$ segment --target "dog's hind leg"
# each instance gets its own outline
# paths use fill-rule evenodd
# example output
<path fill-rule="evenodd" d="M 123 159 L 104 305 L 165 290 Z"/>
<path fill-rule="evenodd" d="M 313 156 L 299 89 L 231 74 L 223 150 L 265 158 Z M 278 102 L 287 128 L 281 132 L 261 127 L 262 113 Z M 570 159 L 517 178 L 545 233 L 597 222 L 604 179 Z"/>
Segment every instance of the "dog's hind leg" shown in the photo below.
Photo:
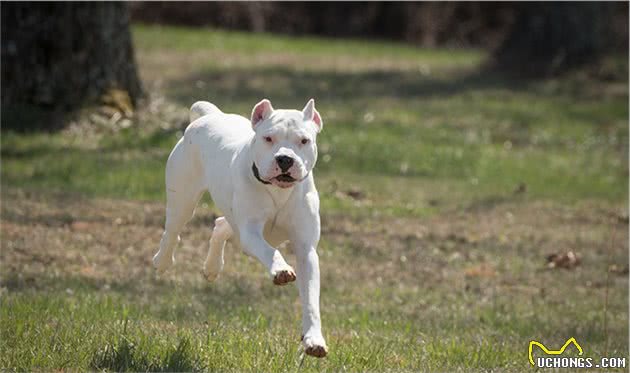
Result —
<path fill-rule="evenodd" d="M 193 169 L 182 140 L 175 147 L 168 160 L 166 170 L 166 182 L 167 200 L 165 229 L 161 239 L 159 250 L 153 258 L 153 264 L 155 268 L 160 274 L 173 265 L 174 261 L 174 250 L 177 244 L 180 240 L 179 234 L 186 223 L 192 218 L 196 206 L 203 193 L 200 181 L 199 173 Z"/>
<path fill-rule="evenodd" d="M 153 258 L 153 263 L 156 270 L 161 274 L 174 264 L 174 250 L 177 244 L 180 240 L 179 234 L 184 226 L 193 217 L 195 207 L 202 193 L 185 192 L 167 192 L 167 207 L 165 229 L 160 242 L 160 248 Z"/>
<path fill-rule="evenodd" d="M 224 263 L 224 249 L 226 241 L 232 236 L 233 232 L 231 227 L 224 217 L 220 217 L 215 220 L 215 225 L 209 244 L 209 248 L 207 257 L 204 263 L 204 274 L 208 281 L 214 281 L 222 270 Z"/>

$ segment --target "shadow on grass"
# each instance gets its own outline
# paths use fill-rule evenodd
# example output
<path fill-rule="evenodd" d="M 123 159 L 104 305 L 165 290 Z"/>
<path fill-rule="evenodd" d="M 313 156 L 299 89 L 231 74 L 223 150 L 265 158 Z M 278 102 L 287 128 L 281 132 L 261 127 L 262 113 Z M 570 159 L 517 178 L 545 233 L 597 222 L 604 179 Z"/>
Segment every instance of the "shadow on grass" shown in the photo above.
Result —
<path fill-rule="evenodd" d="M 121 335 L 117 341 L 108 343 L 94 354 L 90 363 L 90 368 L 97 370 L 107 370 L 119 372 L 180 372 L 201 371 L 205 369 L 199 355 L 193 348 L 189 337 L 184 336 L 179 338 L 177 345 L 169 345 L 164 348 L 159 348 L 158 351 L 151 354 L 144 345 L 138 343 L 125 335 Z"/>
<path fill-rule="evenodd" d="M 28 104 L 3 104 L 1 109 L 2 115 L 0 127 L 4 130 L 9 129 L 18 132 L 24 133 L 29 132 L 54 132 L 63 128 L 69 121 L 68 119 L 75 115 L 75 113 L 67 110 L 49 108 Z"/>
<path fill-rule="evenodd" d="M 268 298 L 278 295 L 279 289 L 271 286 L 261 286 L 253 281 L 242 281 L 224 278 L 221 283 L 193 282 L 187 281 L 178 285 L 167 279 L 155 278 L 152 270 L 123 279 L 110 279 L 106 280 L 87 277 L 80 274 L 59 277 L 44 275 L 27 275 L 11 271 L 4 271 L 0 284 L 0 288 L 6 288 L 9 292 L 29 297 L 45 294 L 43 298 L 53 298 L 57 296 L 63 299 L 81 298 L 94 295 L 96 300 L 116 299 L 125 303 L 131 302 L 137 305 L 136 312 L 142 313 L 150 308 L 153 316 L 166 321 L 198 319 L 209 312 L 217 310 L 240 310 L 249 306 L 256 307 L 258 303 L 265 304 Z M 189 304 L 191 299 L 194 299 L 194 308 Z"/>
<path fill-rule="evenodd" d="M 34 141 L 29 144 L 21 144 L 18 148 L 10 146 L 10 139 L 3 141 L 9 146 L 3 146 L 0 150 L 0 156 L 16 159 L 29 160 L 47 156 L 63 155 L 71 151 L 77 154 L 88 156 L 95 154 L 99 155 L 105 152 L 110 152 L 116 154 L 132 149 L 139 151 L 147 151 L 157 148 L 170 148 L 177 142 L 176 134 L 181 130 L 178 128 L 171 128 L 169 129 L 161 129 L 150 132 L 147 136 L 138 136 L 137 130 L 133 129 L 120 131 L 116 136 L 112 136 L 100 142 L 98 148 L 81 148 L 69 146 L 63 144 L 51 142 Z M 3 129 L 4 135 L 13 135 Z M 11 127 L 6 130 L 13 130 Z"/>
<path fill-rule="evenodd" d="M 170 82 L 168 95 L 183 105 L 189 106 L 193 101 L 205 98 L 219 102 L 254 102 L 264 97 L 289 103 L 301 103 L 309 96 L 328 102 L 345 102 L 358 99 L 415 99 L 448 96 L 468 91 L 499 88 L 514 90 L 527 90 L 527 82 L 486 70 L 477 71 L 466 74 L 455 72 L 449 77 L 435 78 L 411 71 L 385 71 L 349 72 L 323 71 L 301 71 L 297 69 L 285 67 L 264 67 L 262 68 L 214 68 L 194 73 L 183 79 Z"/>

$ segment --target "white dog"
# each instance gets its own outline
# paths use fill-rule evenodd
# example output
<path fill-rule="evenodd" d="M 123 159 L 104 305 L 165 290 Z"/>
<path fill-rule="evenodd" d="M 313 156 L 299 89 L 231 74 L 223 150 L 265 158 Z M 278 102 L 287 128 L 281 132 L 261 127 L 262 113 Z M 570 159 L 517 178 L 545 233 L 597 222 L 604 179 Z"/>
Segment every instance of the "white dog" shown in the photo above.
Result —
<path fill-rule="evenodd" d="M 231 239 L 247 253 L 257 258 L 267 268 L 275 285 L 284 285 L 297 279 L 303 312 L 302 342 L 307 354 L 318 357 L 327 355 L 327 347 L 321 331 L 319 304 L 320 283 L 319 260 L 316 250 L 320 235 L 319 200 L 312 173 L 317 157 L 316 136 L 322 129 L 322 120 L 311 99 L 302 110 L 274 110 L 269 100 L 265 99 L 254 106 L 250 121 L 240 115 L 226 114 L 209 102 L 196 102 L 191 108 L 191 123 L 169 156 L 166 167 L 167 204 L 165 230 L 161 239 L 159 251 L 153 258 L 154 267 L 161 273 L 174 263 L 174 249 L 179 240 L 179 234 L 184 225 L 193 215 L 195 207 L 203 193 L 208 189 L 214 202 L 225 216 L 216 219 L 204 268 L 205 276 L 211 281 L 217 278 L 224 265 L 223 252 L 226 240 Z M 297 259 L 297 274 L 274 246 L 289 240 Z"/>

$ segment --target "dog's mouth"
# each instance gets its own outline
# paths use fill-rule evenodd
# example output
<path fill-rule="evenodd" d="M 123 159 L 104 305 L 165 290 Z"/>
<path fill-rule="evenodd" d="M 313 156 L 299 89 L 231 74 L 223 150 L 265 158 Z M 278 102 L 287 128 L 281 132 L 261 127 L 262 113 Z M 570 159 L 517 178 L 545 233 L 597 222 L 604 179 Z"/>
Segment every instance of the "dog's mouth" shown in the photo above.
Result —
<path fill-rule="evenodd" d="M 297 180 L 288 174 L 282 174 L 277 176 L 276 175 L 275 179 L 281 182 L 291 183 L 296 181 Z"/>

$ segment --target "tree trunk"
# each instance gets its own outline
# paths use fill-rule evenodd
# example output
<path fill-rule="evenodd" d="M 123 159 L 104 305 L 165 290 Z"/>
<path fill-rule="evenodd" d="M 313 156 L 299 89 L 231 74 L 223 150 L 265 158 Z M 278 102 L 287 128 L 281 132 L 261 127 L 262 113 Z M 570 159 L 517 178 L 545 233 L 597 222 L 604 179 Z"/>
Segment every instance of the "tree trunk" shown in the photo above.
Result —
<path fill-rule="evenodd" d="M 528 75 L 553 75 L 567 69 L 583 65 L 594 61 L 600 57 L 607 45 L 607 24 L 611 19 L 613 7 L 608 4 L 590 2 L 580 3 L 548 2 L 539 3 L 522 3 L 516 20 L 511 30 L 495 53 L 495 64 L 501 69 Z"/>
<path fill-rule="evenodd" d="M 143 92 L 136 69 L 129 26 L 129 17 L 126 4 L 121 2 L 75 2 L 49 3 L 3 2 L 1 6 L 2 107 L 26 106 L 65 111 L 76 108 L 85 103 L 94 102 L 111 89 L 115 88 L 127 92 L 133 105 Z"/>

